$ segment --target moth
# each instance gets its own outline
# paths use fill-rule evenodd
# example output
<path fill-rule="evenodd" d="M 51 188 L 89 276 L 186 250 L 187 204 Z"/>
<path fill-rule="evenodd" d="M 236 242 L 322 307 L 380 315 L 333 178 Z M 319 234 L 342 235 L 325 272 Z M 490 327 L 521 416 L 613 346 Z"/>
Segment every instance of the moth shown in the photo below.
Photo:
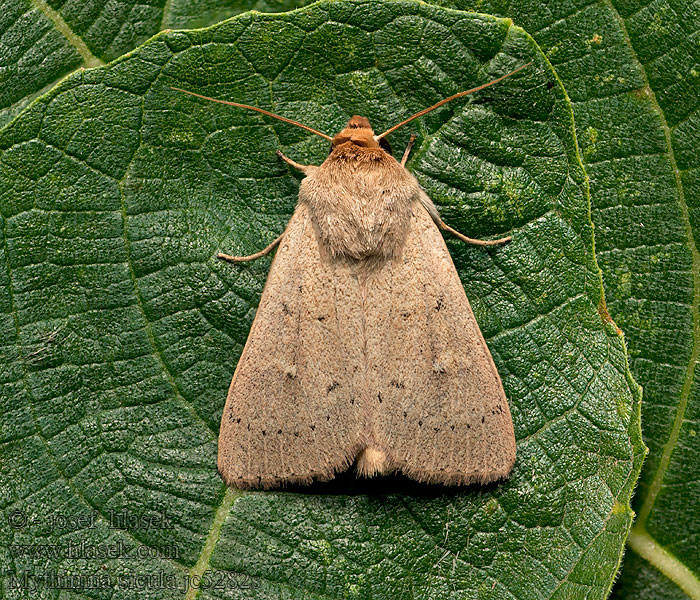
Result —
<path fill-rule="evenodd" d="M 197 97 L 256 111 L 307 130 L 330 141 L 331 151 L 321 165 L 301 165 L 277 151 L 279 157 L 306 177 L 300 182 L 298 204 L 284 232 L 266 248 L 249 256 L 217 255 L 233 264 L 254 260 L 277 248 L 250 333 L 234 373 L 222 417 L 218 446 L 218 468 L 227 485 L 237 488 L 266 488 L 328 480 L 354 463 L 361 477 L 397 472 L 422 482 L 461 485 L 492 482 L 509 476 L 515 461 L 516 449 L 513 424 L 502 384 L 440 231 L 444 230 L 469 243 L 487 246 L 506 243 L 511 237 L 487 241 L 470 239 L 444 223 L 432 201 L 406 166 L 414 135 L 399 162 L 394 158 L 385 137 L 398 128 L 448 102 L 494 84 L 524 69 L 529 63 L 497 79 L 445 99 L 375 136 L 366 117 L 354 116 L 334 138 L 292 120 L 252 106 L 214 99 L 176 88 Z"/>

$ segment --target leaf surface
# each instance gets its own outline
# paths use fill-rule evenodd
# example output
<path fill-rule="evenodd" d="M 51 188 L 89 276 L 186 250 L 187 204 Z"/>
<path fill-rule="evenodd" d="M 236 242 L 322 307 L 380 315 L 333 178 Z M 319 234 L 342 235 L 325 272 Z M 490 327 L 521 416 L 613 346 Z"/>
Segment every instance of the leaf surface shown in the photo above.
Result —
<path fill-rule="evenodd" d="M 0 19 L 0 125 L 6 124 L 35 98 L 52 87 L 63 77 L 78 68 L 88 68 L 101 65 L 130 51 L 160 31 L 166 29 L 203 27 L 244 11 L 253 9 L 267 12 L 288 10 L 308 4 L 310 0 L 163 0 L 105 2 L 101 0 L 4 0 Z"/>
<path fill-rule="evenodd" d="M 586 180 L 577 152 L 571 106 L 554 72 L 530 36 L 506 20 L 408 2 L 353 2 L 342 0 L 280 15 L 245 14 L 209 29 L 163 33 L 111 65 L 74 74 L 32 104 L 0 134 L 0 178 L 3 245 L 0 300 L 2 336 L 2 498 L 6 524 L 25 514 L 28 524 L 2 530 L 6 562 L 17 573 L 100 573 L 112 597 L 160 597 L 167 583 L 209 571 L 223 589 L 200 589 L 199 597 L 336 597 L 605 598 L 615 575 L 631 520 L 629 501 L 644 453 L 639 430 L 639 391 L 628 373 L 624 343 L 604 310 L 600 272 L 595 261 Z M 295 205 L 298 181 L 273 154 L 279 148 L 299 162 L 321 162 L 329 150 L 325 141 L 260 115 L 206 103 L 170 90 L 171 85 L 270 109 L 332 134 L 354 113 L 369 116 L 377 132 L 446 96 L 494 78 L 531 59 L 534 66 L 465 102 L 449 105 L 391 136 L 398 157 L 413 129 L 420 135 L 410 166 L 450 224 L 476 238 L 513 233 L 511 245 L 487 250 L 447 241 L 512 405 L 519 457 L 511 479 L 501 485 L 460 489 L 412 485 L 400 479 L 354 484 L 352 476 L 306 491 L 238 494 L 225 490 L 216 472 L 216 435 L 228 384 L 249 329 L 270 261 L 235 267 L 215 261 L 216 251 L 244 254 L 259 250 L 281 232 Z M 32 557 L 17 551 L 17 544 L 103 543 L 105 539 L 129 548 L 128 559 L 77 562 L 67 557 Z M 160 514 L 169 526 L 144 526 L 132 516 Z M 162 577 L 138 592 L 134 575 L 154 573 Z M 79 514 L 95 523 L 91 527 L 49 516 Z M 123 513 L 132 521 L 109 523 Z M 134 558 L 151 549 L 159 556 Z"/>

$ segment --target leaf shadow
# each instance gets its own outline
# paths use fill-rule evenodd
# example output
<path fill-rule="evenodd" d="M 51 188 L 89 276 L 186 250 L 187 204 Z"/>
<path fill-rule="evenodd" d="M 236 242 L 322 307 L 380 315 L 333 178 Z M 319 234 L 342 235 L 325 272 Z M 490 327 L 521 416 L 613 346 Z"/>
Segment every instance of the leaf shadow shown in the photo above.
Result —
<path fill-rule="evenodd" d="M 357 476 L 353 467 L 343 472 L 339 473 L 331 480 L 321 482 L 315 481 L 307 485 L 297 484 L 274 488 L 267 491 L 283 492 L 314 496 L 312 495 L 380 496 L 400 494 L 415 497 L 432 498 L 456 496 L 475 491 L 482 493 L 488 493 L 497 489 L 502 482 L 496 482 L 488 484 L 474 484 L 463 486 L 419 482 L 401 474 L 392 474 L 367 478 Z"/>

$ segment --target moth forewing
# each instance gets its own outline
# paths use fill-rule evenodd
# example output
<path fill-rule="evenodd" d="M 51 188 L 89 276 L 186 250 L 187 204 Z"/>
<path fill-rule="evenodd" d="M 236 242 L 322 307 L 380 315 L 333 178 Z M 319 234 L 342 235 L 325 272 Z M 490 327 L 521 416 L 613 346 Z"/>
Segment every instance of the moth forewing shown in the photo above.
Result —
<path fill-rule="evenodd" d="M 287 483 L 309 483 L 312 479 L 325 480 L 350 465 L 361 448 L 361 436 L 365 423 L 353 377 L 362 361 L 361 348 L 356 342 L 362 316 L 357 306 L 342 300 L 343 293 L 350 299 L 358 297 L 358 282 L 328 261 L 322 261 L 308 207 L 301 204 L 292 216 L 273 262 L 249 336 L 233 377 L 222 417 L 219 439 L 218 467 L 226 483 L 239 488 L 278 486 Z"/>
<path fill-rule="evenodd" d="M 498 373 L 471 309 L 457 272 L 437 226 L 421 204 L 415 203 L 401 262 L 388 263 L 384 272 L 375 273 L 370 300 L 372 306 L 390 298 L 391 306 L 382 305 L 388 319 L 375 315 L 368 355 L 374 368 L 372 385 L 381 392 L 379 446 L 386 451 L 390 467 L 421 481 L 448 484 L 486 483 L 508 476 L 515 461 L 515 439 L 509 407 Z"/>

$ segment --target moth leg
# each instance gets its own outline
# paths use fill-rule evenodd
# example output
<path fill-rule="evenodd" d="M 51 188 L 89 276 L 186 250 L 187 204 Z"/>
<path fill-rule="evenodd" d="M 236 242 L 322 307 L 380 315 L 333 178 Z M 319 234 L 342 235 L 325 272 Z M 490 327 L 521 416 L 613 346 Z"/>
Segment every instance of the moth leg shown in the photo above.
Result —
<path fill-rule="evenodd" d="M 440 218 L 435 222 L 441 230 L 447 231 L 466 243 L 482 246 L 491 246 L 504 244 L 511 241 L 511 236 L 493 240 L 481 240 L 470 238 L 464 235 L 443 222 Z"/>
<path fill-rule="evenodd" d="M 292 167 L 308 175 L 316 169 L 319 168 L 315 165 L 302 165 L 284 155 L 280 150 L 277 150 L 276 153 L 278 157 L 279 157 Z"/>
<path fill-rule="evenodd" d="M 246 256 L 234 256 L 222 253 L 217 253 L 217 258 L 226 261 L 234 263 L 245 262 L 252 261 L 267 255 L 280 243 L 284 235 L 284 233 L 280 235 L 280 236 L 264 249 L 256 253 Z"/>
<path fill-rule="evenodd" d="M 409 141 L 403 155 L 400 165 L 404 167 L 407 161 L 413 146 L 416 138 L 416 134 L 411 134 Z"/>

